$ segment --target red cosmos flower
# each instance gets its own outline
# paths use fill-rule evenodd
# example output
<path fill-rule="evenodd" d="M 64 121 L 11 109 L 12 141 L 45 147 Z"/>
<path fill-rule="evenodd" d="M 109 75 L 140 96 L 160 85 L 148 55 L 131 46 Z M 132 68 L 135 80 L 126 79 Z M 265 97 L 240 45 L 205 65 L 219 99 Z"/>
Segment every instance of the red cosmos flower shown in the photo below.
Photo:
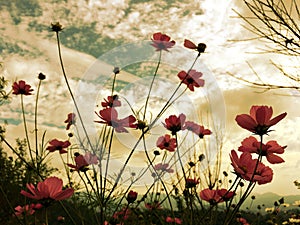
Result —
<path fill-rule="evenodd" d="M 281 163 L 285 161 L 280 157 L 274 154 L 280 154 L 284 153 L 284 149 L 288 146 L 281 146 L 275 141 L 269 141 L 265 144 L 262 144 L 262 148 L 260 153 L 260 148 L 261 142 L 257 141 L 256 137 L 251 136 L 247 138 L 245 138 L 242 142 L 242 146 L 240 146 L 238 150 L 242 152 L 246 152 L 253 153 L 261 154 L 262 156 L 266 156 L 267 161 L 272 164 Z"/>
<path fill-rule="evenodd" d="M 217 189 L 217 194 L 225 201 L 229 201 L 231 199 L 235 196 L 235 192 L 231 191 L 226 190 L 228 189 L 219 189 L 218 191 Z"/>
<path fill-rule="evenodd" d="M 212 190 L 208 188 L 203 190 L 200 193 L 200 198 L 205 201 L 209 202 L 211 205 L 215 205 L 216 204 L 224 201 L 220 195 L 219 196 L 218 190 Z"/>
<path fill-rule="evenodd" d="M 179 77 L 182 82 L 182 83 L 186 84 L 188 88 L 192 91 L 194 91 L 194 87 L 203 87 L 205 82 L 202 78 L 201 80 L 200 78 L 203 74 L 200 72 L 195 71 L 197 70 L 191 70 L 187 73 L 184 71 L 180 71 L 177 76 Z"/>
<path fill-rule="evenodd" d="M 231 152 L 230 158 L 232 163 L 231 163 L 234 169 L 235 173 L 245 179 L 247 179 L 247 174 L 248 174 L 254 171 L 255 167 L 255 162 L 252 158 L 251 154 L 247 152 L 241 154 L 240 159 L 237 154 L 233 149 Z"/>
<path fill-rule="evenodd" d="M 64 141 L 60 141 L 56 139 L 54 139 L 49 142 L 50 146 L 49 145 L 46 149 L 50 151 L 48 152 L 53 152 L 57 150 L 58 150 L 60 154 L 66 153 L 68 152 L 64 149 L 70 146 L 71 144 L 68 140 L 63 142 Z"/>
<path fill-rule="evenodd" d="M 129 204 L 134 202 L 137 198 L 138 194 L 137 192 L 131 190 L 127 195 L 127 198 L 126 198 Z"/>
<path fill-rule="evenodd" d="M 31 192 L 27 192 L 23 190 L 22 189 L 20 193 L 26 197 L 38 200 L 45 199 L 49 199 L 58 201 L 66 199 L 72 196 L 74 192 L 73 188 L 68 188 L 64 190 L 62 190 L 63 185 L 63 181 L 60 179 L 56 177 L 49 177 L 43 181 L 38 183 L 36 189 L 33 184 L 28 184 L 26 185 L 27 189 Z"/>
<path fill-rule="evenodd" d="M 118 114 L 115 108 L 105 108 L 107 109 L 100 110 L 99 115 L 97 112 L 96 114 L 104 121 L 94 121 L 96 122 L 106 124 L 109 126 L 112 126 L 115 130 L 115 131 L 119 133 L 124 132 L 128 133 L 127 129 L 124 127 L 137 128 L 137 125 L 133 123 L 137 120 L 136 119 L 135 117 L 131 115 L 122 119 L 118 119 Z"/>
<path fill-rule="evenodd" d="M 185 115 L 181 113 L 178 117 L 174 115 L 172 115 L 165 119 L 165 125 L 163 122 L 164 127 L 169 130 L 171 131 L 172 135 L 175 135 L 178 131 L 183 130 L 186 117 Z"/>
<path fill-rule="evenodd" d="M 185 39 L 184 41 L 184 45 L 186 48 L 193 49 L 199 52 L 199 54 L 202 53 L 204 53 L 206 46 L 204 43 L 200 43 L 197 45 L 192 42 L 189 40 Z"/>
<path fill-rule="evenodd" d="M 104 99 L 104 102 L 101 102 L 102 107 L 117 107 L 121 106 L 121 102 L 118 99 L 118 95 L 114 95 L 112 96 L 108 96 L 107 99 Z"/>
<path fill-rule="evenodd" d="M 205 135 L 209 135 L 213 133 L 208 129 L 205 129 L 204 126 L 199 125 L 191 121 L 186 121 L 185 124 L 184 129 L 186 129 L 190 131 L 191 131 L 197 135 L 201 138 L 205 137 L 203 136 Z"/>
<path fill-rule="evenodd" d="M 129 208 L 123 208 L 121 211 L 117 212 L 114 213 L 113 216 L 114 219 L 127 220 L 131 212 Z"/>
<path fill-rule="evenodd" d="M 235 119 L 239 126 L 252 132 L 259 135 L 263 135 L 268 133 L 269 132 L 270 132 L 269 128 L 277 123 L 284 118 L 287 114 L 286 112 L 279 115 L 272 119 L 271 119 L 273 112 L 273 111 L 272 107 L 264 106 L 252 106 L 250 110 L 250 115 L 246 114 L 242 114 L 235 117 L 237 118 Z"/>
<path fill-rule="evenodd" d="M 13 87 L 12 85 L 13 90 L 12 94 L 18 95 L 22 94 L 20 95 L 31 95 L 33 90 L 30 85 L 26 84 L 26 82 L 22 80 L 21 80 L 17 83 L 18 82 L 14 82 Z"/>
<path fill-rule="evenodd" d="M 176 147 L 177 147 L 177 143 L 175 138 L 170 138 L 172 137 L 168 134 L 167 134 L 164 136 L 159 137 L 156 143 L 157 147 L 158 147 L 162 150 L 165 149 L 171 152 L 174 152 Z"/>
<path fill-rule="evenodd" d="M 199 184 L 199 179 L 193 178 L 195 179 L 189 178 L 186 179 L 186 183 L 185 187 L 188 188 L 192 188 L 196 187 L 197 184 Z"/>
<path fill-rule="evenodd" d="M 168 216 L 167 218 L 166 216 L 166 222 L 169 223 L 182 224 L 182 220 L 181 219 L 176 217 L 174 218 Z"/>
<path fill-rule="evenodd" d="M 156 165 L 155 164 L 154 169 L 158 171 L 161 170 L 162 172 L 173 173 L 174 171 L 173 169 L 169 168 L 168 169 L 169 165 L 168 163 L 164 164 L 160 163 Z"/>
<path fill-rule="evenodd" d="M 71 125 L 74 125 L 76 121 L 75 116 L 76 116 L 75 113 L 70 113 L 67 115 L 67 119 L 63 122 L 66 123 L 67 123 L 66 130 L 69 130 Z"/>
<path fill-rule="evenodd" d="M 230 158 L 236 174 L 240 176 L 244 179 L 248 181 L 252 180 L 253 182 L 257 182 L 259 185 L 271 182 L 273 177 L 273 172 L 271 168 L 264 165 L 263 163 L 259 162 L 257 163 L 257 159 L 252 159 L 252 158 L 251 154 L 247 152 L 243 152 L 239 159 L 237 154 L 233 149 L 231 152 Z M 257 167 L 255 171 L 256 163 Z M 254 176 L 253 174 L 254 171 Z"/>
<path fill-rule="evenodd" d="M 159 201 L 155 200 L 154 201 L 153 203 L 145 203 L 145 207 L 150 210 L 161 209 L 161 205 L 160 205 Z"/>
<path fill-rule="evenodd" d="M 20 205 L 14 208 L 15 210 L 15 211 L 14 215 L 20 217 L 18 216 L 28 215 L 32 215 L 34 214 L 36 209 L 40 209 L 44 206 L 43 205 L 39 203 L 35 204 L 31 203 L 33 204 L 28 204 L 24 206 L 20 206 Z"/>
<path fill-rule="evenodd" d="M 86 155 L 82 155 L 78 153 L 75 153 L 75 161 L 76 165 L 68 164 L 67 165 L 72 168 L 76 171 L 80 171 L 84 172 L 88 170 L 88 166 L 94 164 L 94 165 L 98 164 L 98 157 L 90 152 L 88 152 L 84 154 Z"/>
<path fill-rule="evenodd" d="M 156 51 L 160 51 L 163 50 L 168 51 L 168 49 L 173 47 L 175 45 L 175 41 L 174 40 L 170 41 L 171 39 L 168 35 L 164 34 L 163 34 L 160 32 L 156 33 L 154 33 L 152 39 L 151 37 L 152 43 L 151 45 L 156 48 Z"/>
<path fill-rule="evenodd" d="M 243 225 L 250 225 L 247 221 L 246 219 L 242 218 L 237 218 L 237 222 L 239 222 Z"/>

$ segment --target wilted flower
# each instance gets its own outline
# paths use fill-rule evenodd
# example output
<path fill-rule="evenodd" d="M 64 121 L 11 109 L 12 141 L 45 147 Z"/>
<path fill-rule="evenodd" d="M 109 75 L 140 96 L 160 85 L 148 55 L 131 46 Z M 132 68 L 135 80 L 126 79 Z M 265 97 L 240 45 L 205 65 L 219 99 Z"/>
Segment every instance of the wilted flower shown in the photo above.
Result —
<path fill-rule="evenodd" d="M 13 90 L 12 94 L 19 95 L 31 95 L 33 90 L 30 85 L 26 84 L 26 82 L 22 80 L 21 80 L 17 83 L 18 82 L 14 82 L 13 87 L 12 85 Z"/>
<path fill-rule="evenodd" d="M 69 130 L 71 125 L 74 125 L 76 121 L 75 117 L 76 117 L 75 113 L 70 113 L 67 115 L 67 119 L 63 122 L 66 123 L 67 123 L 66 130 Z"/>
<path fill-rule="evenodd" d="M 58 22 L 54 22 L 56 23 L 51 23 L 51 30 L 57 33 L 61 31 L 63 29 L 61 24 Z"/>
<path fill-rule="evenodd" d="M 49 199 L 58 201 L 66 199 L 72 196 L 74 192 L 73 188 L 69 188 L 62 190 L 63 185 L 63 181 L 60 179 L 56 177 L 49 177 L 43 181 L 38 183 L 36 189 L 33 184 L 27 184 L 26 186 L 29 191 L 29 192 L 22 190 L 21 189 L 21 194 L 29 198 L 35 199 L 38 200 L 45 199 Z"/>

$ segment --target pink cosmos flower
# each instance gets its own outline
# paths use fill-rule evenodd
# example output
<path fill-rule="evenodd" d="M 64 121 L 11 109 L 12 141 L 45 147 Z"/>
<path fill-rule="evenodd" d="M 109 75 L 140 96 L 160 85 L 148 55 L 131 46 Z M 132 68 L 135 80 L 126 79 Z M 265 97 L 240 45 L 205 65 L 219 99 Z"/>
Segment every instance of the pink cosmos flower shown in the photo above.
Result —
<path fill-rule="evenodd" d="M 90 152 L 86 152 L 85 155 L 82 155 L 78 153 L 75 153 L 75 161 L 76 165 L 68 164 L 67 165 L 72 168 L 76 171 L 80 171 L 84 172 L 88 170 L 88 166 L 93 164 L 96 165 L 98 164 L 98 157 Z"/>
<path fill-rule="evenodd" d="M 74 125 L 76 121 L 75 116 L 76 116 L 75 113 L 70 113 L 67 115 L 67 119 L 63 122 L 66 123 L 67 123 L 66 130 L 69 130 L 71 125 Z"/>
<path fill-rule="evenodd" d="M 188 188 L 192 188 L 196 187 L 197 184 L 199 184 L 199 179 L 193 178 L 188 178 L 186 179 L 186 183 L 185 187 Z"/>
<path fill-rule="evenodd" d="M 26 197 L 38 200 L 45 199 L 49 199 L 57 201 L 63 200 L 68 198 L 72 196 L 74 192 L 73 188 L 68 188 L 64 190 L 62 190 L 63 185 L 63 181 L 60 179 L 56 177 L 49 177 L 43 181 L 38 183 L 36 189 L 33 184 L 27 184 L 26 186 L 29 191 L 29 192 L 23 190 L 22 189 L 20 193 Z"/>
<path fill-rule="evenodd" d="M 182 224 L 182 220 L 181 219 L 176 217 L 174 218 L 168 216 L 167 218 L 166 216 L 166 222 L 169 223 Z"/>
<path fill-rule="evenodd" d="M 154 33 L 152 39 L 151 37 L 152 43 L 151 45 L 156 48 L 156 51 L 160 51 L 163 50 L 168 51 L 168 49 L 173 47 L 175 45 L 175 41 L 174 40 L 170 41 L 171 39 L 168 35 L 164 34 L 163 34 L 160 32 L 156 33 Z"/>
<path fill-rule="evenodd" d="M 14 82 L 13 87 L 12 85 L 13 90 L 12 94 L 19 95 L 31 95 L 33 90 L 30 85 L 26 84 L 26 82 L 22 80 L 21 80 L 17 83 L 18 82 Z"/>
<path fill-rule="evenodd" d="M 200 198 L 205 201 L 209 202 L 211 205 L 215 205 L 216 204 L 224 201 L 220 195 L 219 196 L 218 190 L 212 190 L 208 188 L 203 190 L 200 193 Z"/>
<path fill-rule="evenodd" d="M 174 152 L 176 147 L 177 147 L 177 143 L 175 138 L 170 138 L 172 137 L 168 134 L 167 134 L 164 136 L 159 137 L 156 143 L 156 146 L 161 149 L 163 150 L 164 149 L 171 152 Z"/>
<path fill-rule="evenodd" d="M 117 107 L 121 106 L 121 102 L 118 99 L 118 95 L 114 95 L 112 96 L 108 96 L 107 99 L 104 99 L 104 102 L 101 102 L 102 107 L 106 107 L 104 108 L 111 107 Z"/>
<path fill-rule="evenodd" d="M 228 201 L 234 197 L 235 196 L 235 192 L 233 191 L 229 191 L 226 189 L 218 189 L 217 192 L 217 194 L 223 199 L 221 200 Z"/>
<path fill-rule="evenodd" d="M 137 199 L 138 193 L 134 191 L 131 190 L 127 195 L 126 201 L 127 199 L 128 203 L 132 203 Z"/>
<path fill-rule="evenodd" d="M 163 122 L 164 127 L 169 130 L 171 131 L 172 135 L 175 135 L 178 131 L 183 130 L 186 118 L 186 116 L 185 115 L 181 113 L 178 117 L 174 115 L 172 115 L 165 119 L 165 125 Z"/>
<path fill-rule="evenodd" d="M 240 159 L 237 154 L 233 149 L 230 156 L 233 168 L 234 168 L 236 174 L 240 176 L 244 179 L 249 181 L 252 179 L 253 182 L 257 182 L 259 185 L 271 182 L 273 177 L 273 172 L 271 168 L 264 165 L 263 163 L 259 162 L 257 163 L 257 159 L 252 159 L 252 157 L 250 153 L 246 152 L 242 153 L 240 157 Z M 257 168 L 256 167 L 257 164 Z"/>
<path fill-rule="evenodd" d="M 68 152 L 64 149 L 70 146 L 71 144 L 68 140 L 66 141 L 60 141 L 56 139 L 54 139 L 49 142 L 50 146 L 49 145 L 46 149 L 50 151 L 48 152 L 53 152 L 57 150 L 58 150 L 60 154 L 66 153 Z"/>
<path fill-rule="evenodd" d="M 192 42 L 192 41 L 185 39 L 184 42 L 184 46 L 187 48 L 195 50 L 199 52 L 199 54 L 204 52 L 206 47 L 207 46 L 203 43 L 200 43 L 197 45 Z"/>
<path fill-rule="evenodd" d="M 114 219 L 127 220 L 131 212 L 129 208 L 123 208 L 121 211 L 114 213 L 113 217 Z"/>
<path fill-rule="evenodd" d="M 192 69 L 187 73 L 184 71 L 180 71 L 177 76 L 179 77 L 182 82 L 182 83 L 186 84 L 188 88 L 192 91 L 194 91 L 194 87 L 203 87 L 205 82 L 203 79 L 200 79 L 200 76 L 201 78 L 203 74 L 201 72 L 197 72 L 197 71 Z"/>
<path fill-rule="evenodd" d="M 150 210 L 161 209 L 161 205 L 160 205 L 159 201 L 155 200 L 154 201 L 153 203 L 145 203 L 145 207 Z"/>
<path fill-rule="evenodd" d="M 173 169 L 169 168 L 168 169 L 169 165 L 168 163 L 164 164 L 160 163 L 158 165 L 157 163 L 154 167 L 154 169 L 158 171 L 161 170 L 162 172 L 173 173 L 174 171 Z"/>
<path fill-rule="evenodd" d="M 133 123 L 137 122 L 136 121 L 136 118 L 132 115 L 129 116 L 122 119 L 118 119 L 118 114 L 115 108 L 105 108 L 107 109 L 100 110 L 99 115 L 97 112 L 96 114 L 103 120 L 101 121 L 96 121 L 94 122 L 106 124 L 109 126 L 112 126 L 115 130 L 115 131 L 119 133 L 124 132 L 128 133 L 127 129 L 124 127 L 137 128 L 137 125 Z"/>
<path fill-rule="evenodd" d="M 186 121 L 185 124 L 184 129 L 186 129 L 193 132 L 194 133 L 200 137 L 198 138 L 202 138 L 206 135 L 209 135 L 213 133 L 208 129 L 205 129 L 204 126 L 199 125 L 191 121 Z"/>
<path fill-rule="evenodd" d="M 237 222 L 241 223 L 243 225 L 250 225 L 245 218 L 237 218 Z"/>
<path fill-rule="evenodd" d="M 242 146 L 240 146 L 238 150 L 242 152 L 256 153 L 266 157 L 267 161 L 272 164 L 281 163 L 285 161 L 280 157 L 274 154 L 280 154 L 284 153 L 284 149 L 288 146 L 281 146 L 275 141 L 269 141 L 265 144 L 261 144 L 255 137 L 251 136 L 247 138 L 245 138 L 242 142 Z M 261 152 L 260 151 L 260 146 L 262 147 Z"/>
<path fill-rule="evenodd" d="M 33 204 L 28 204 L 24 206 L 20 206 L 20 205 L 14 208 L 15 210 L 15 211 L 14 215 L 19 217 L 25 215 L 32 215 L 34 214 L 36 209 L 40 209 L 44 206 L 43 205 L 39 203 L 35 204 L 31 203 Z"/>
<path fill-rule="evenodd" d="M 237 118 L 235 119 L 239 126 L 252 132 L 259 135 L 263 135 L 268 133 L 269 132 L 270 132 L 269 128 L 274 125 L 276 124 L 284 118 L 287 114 L 286 112 L 279 115 L 272 119 L 271 119 L 273 112 L 273 111 L 272 107 L 264 106 L 252 106 L 250 110 L 250 115 L 246 114 L 242 114 L 235 117 Z"/>

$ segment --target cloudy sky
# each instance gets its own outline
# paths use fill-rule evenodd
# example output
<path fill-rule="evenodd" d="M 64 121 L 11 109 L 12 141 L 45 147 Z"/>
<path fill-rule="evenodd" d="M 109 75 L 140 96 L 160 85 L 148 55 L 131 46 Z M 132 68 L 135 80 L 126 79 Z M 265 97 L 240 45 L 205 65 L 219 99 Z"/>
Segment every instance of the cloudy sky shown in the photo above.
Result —
<path fill-rule="evenodd" d="M 207 81 L 213 84 L 204 91 L 199 91 L 197 96 L 203 97 L 203 92 L 210 96 L 204 105 L 209 106 L 212 112 L 224 126 L 224 140 L 223 157 L 228 159 L 228 155 L 231 149 L 237 149 L 243 139 L 250 134 L 242 130 L 236 125 L 234 119 L 237 114 L 248 113 L 251 105 L 269 105 L 273 107 L 275 115 L 284 112 L 288 113 L 287 118 L 276 126 L 268 138 L 277 140 L 279 144 L 288 146 L 283 156 L 286 162 L 279 165 L 270 165 L 274 170 L 274 181 L 270 184 L 255 188 L 257 192 L 275 192 L 282 195 L 293 194 L 298 194 L 293 181 L 300 178 L 299 137 L 297 130 L 300 124 L 299 101 L 298 93 L 291 90 L 264 91 L 248 87 L 227 75 L 229 73 L 248 79 L 256 79 L 248 65 L 248 62 L 265 81 L 281 84 L 286 82 L 281 75 L 270 63 L 270 59 L 285 64 L 290 62 L 289 58 L 270 54 L 253 54 L 266 45 L 258 41 L 249 42 L 237 41 L 252 36 L 242 26 L 242 21 L 236 15 L 232 8 L 242 13 L 247 13 L 241 1 L 216 0 L 190 1 L 164 1 L 138 2 L 123 0 L 106 1 L 95 0 L 85 1 L 81 0 L 67 3 L 50 3 L 50 1 L 40 4 L 43 15 L 38 18 L 38 22 L 47 26 L 52 22 L 59 21 L 66 27 L 78 24 L 87 24 L 91 21 L 95 22 L 95 31 L 101 36 L 107 36 L 112 40 L 117 39 L 134 45 L 149 40 L 152 34 L 159 31 L 168 34 L 176 41 L 176 45 L 182 46 L 184 38 L 197 42 L 207 43 L 207 52 L 201 56 L 201 61 L 196 66 L 204 70 Z M 37 83 L 36 74 L 43 72 L 47 77 L 42 87 L 39 114 L 40 130 L 47 130 L 47 137 L 50 141 L 54 137 L 66 138 L 63 121 L 68 113 L 73 110 L 72 103 L 65 86 L 59 65 L 54 34 L 46 39 L 43 33 L 39 34 L 27 31 L 27 23 L 33 18 L 21 16 L 22 20 L 18 25 L 13 24 L 11 15 L 6 11 L 2 11 L 1 18 L 7 22 L 0 25 L 4 31 L 3 38 L 11 38 L 22 48 L 36 53 L 40 57 L 15 54 L 6 54 L 0 59 L 3 63 L 2 73 L 12 82 L 22 78 L 36 87 Z M 96 79 L 100 75 L 109 74 L 113 66 L 105 56 L 92 54 L 65 47 L 62 50 L 67 73 L 71 81 L 71 85 L 79 100 L 88 101 L 90 105 L 95 103 L 97 95 L 107 93 L 107 91 L 99 91 L 99 84 L 88 82 L 88 79 Z M 18 135 L 23 136 L 20 111 L 19 99 L 14 97 L 10 105 L 1 108 L 1 119 L 8 121 L 8 137 L 11 141 Z M 166 53 L 164 58 L 167 70 L 175 64 L 180 70 L 186 66 L 183 59 L 187 60 L 187 65 L 195 55 L 192 51 L 187 56 L 177 55 L 183 50 L 179 47 L 174 49 L 175 53 Z M 147 78 L 141 79 L 137 76 L 124 71 L 121 80 L 135 84 L 143 84 Z M 28 119 L 33 122 L 34 96 L 29 96 L 25 101 Z M 199 111 L 204 102 L 197 102 L 197 97 L 185 96 L 190 99 Z M 130 93 L 134 86 L 128 85 L 120 93 Z M 173 109 L 177 112 L 186 108 L 176 105 Z M 116 160 L 122 160 L 122 154 L 116 154 Z M 69 14 L 67 18 L 63 16 L 66 10 Z M 149 60 L 146 56 L 144 61 Z M 15 134 L 9 137 L 10 133 Z"/>

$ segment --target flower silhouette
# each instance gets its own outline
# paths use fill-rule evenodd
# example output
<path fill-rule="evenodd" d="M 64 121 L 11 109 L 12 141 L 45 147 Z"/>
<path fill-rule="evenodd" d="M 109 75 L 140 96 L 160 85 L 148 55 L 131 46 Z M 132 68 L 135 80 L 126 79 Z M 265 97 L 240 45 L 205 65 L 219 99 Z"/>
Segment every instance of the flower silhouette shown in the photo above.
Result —
<path fill-rule="evenodd" d="M 156 51 L 160 51 L 163 50 L 168 51 L 168 49 L 173 47 L 175 45 L 175 41 L 174 40 L 170 41 L 171 39 L 168 35 L 164 34 L 160 33 L 162 32 L 156 32 L 158 33 L 154 33 L 152 39 L 151 37 L 152 43 L 151 45 L 156 48 Z"/>
<path fill-rule="evenodd" d="M 188 188 L 192 188 L 196 187 L 197 184 L 199 184 L 199 179 L 193 178 L 195 179 L 189 178 L 186 179 L 186 183 L 185 187 Z"/>
<path fill-rule="evenodd" d="M 29 192 L 22 190 L 21 189 L 21 194 L 29 198 L 36 199 L 36 200 L 47 199 L 58 201 L 66 199 L 72 196 L 74 192 L 73 188 L 68 188 L 64 190 L 62 190 L 63 185 L 63 181 L 60 179 L 56 177 L 49 177 L 43 181 L 38 183 L 36 189 L 33 184 L 27 184 L 26 186 L 29 191 Z"/>
<path fill-rule="evenodd" d="M 203 74 L 200 72 L 195 71 L 197 70 L 191 70 L 187 73 L 184 71 L 180 71 L 177 76 L 179 77 L 182 82 L 182 83 L 186 84 L 188 88 L 192 91 L 194 91 L 194 87 L 203 87 L 205 82 L 203 81 L 205 80 L 199 78 L 202 77 Z"/>
<path fill-rule="evenodd" d="M 128 203 L 132 203 L 137 199 L 138 193 L 134 191 L 131 190 L 127 195 L 126 201 L 127 199 Z"/>
<path fill-rule="evenodd" d="M 265 144 L 261 144 L 255 137 L 251 136 L 247 138 L 246 138 L 242 141 L 242 145 L 240 146 L 238 150 L 242 152 L 256 153 L 266 157 L 267 161 L 272 164 L 281 163 L 285 161 L 280 157 L 274 154 L 280 154 L 284 153 L 284 149 L 288 146 L 280 146 L 275 140 L 269 141 Z M 260 149 L 260 145 L 261 147 L 261 152 Z"/>
<path fill-rule="evenodd" d="M 26 84 L 26 82 L 22 80 L 21 79 L 18 83 L 16 82 L 15 81 L 12 87 L 13 91 L 12 94 L 19 95 L 31 95 L 33 90 L 30 85 Z"/>
<path fill-rule="evenodd" d="M 46 149 L 50 151 L 48 152 L 53 152 L 57 150 L 58 150 L 60 154 L 67 153 L 67 150 L 64 149 L 68 147 L 72 144 L 67 140 L 68 141 L 60 141 L 56 139 L 54 139 L 49 142 L 50 146 L 49 145 Z"/>
<path fill-rule="evenodd" d="M 246 114 L 242 114 L 235 117 L 237 118 L 235 119 L 239 126 L 252 132 L 259 135 L 263 135 L 268 133 L 269 132 L 270 132 L 269 128 L 277 123 L 284 118 L 287 114 L 286 112 L 279 115 L 272 119 L 271 119 L 273 112 L 273 111 L 272 107 L 264 106 L 252 106 L 250 110 L 250 115 Z"/>

